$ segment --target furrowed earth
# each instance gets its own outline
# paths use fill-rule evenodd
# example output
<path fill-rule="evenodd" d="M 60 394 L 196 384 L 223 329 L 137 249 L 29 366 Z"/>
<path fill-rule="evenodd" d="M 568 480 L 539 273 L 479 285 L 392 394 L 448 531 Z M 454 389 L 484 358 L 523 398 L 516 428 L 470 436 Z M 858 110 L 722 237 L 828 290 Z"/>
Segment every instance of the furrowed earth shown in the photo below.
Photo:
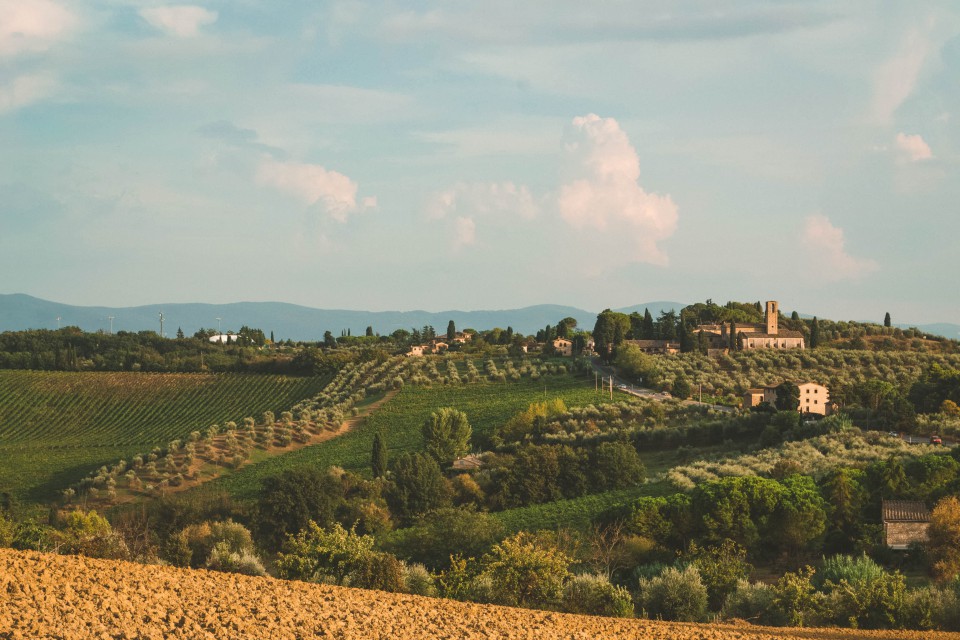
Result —
<path fill-rule="evenodd" d="M 472 604 L 446 600 L 194 570 L 0 549 L 0 639 L 60 638 L 65 639 L 258 638 L 419 639 L 528 638 L 698 640 L 771 640 L 779 638 L 821 638 L 838 640 L 867 638 L 960 640 L 960 634 L 900 631 L 854 631 L 850 630 L 765 628 L 746 625 L 703 625 L 603 618 Z"/>

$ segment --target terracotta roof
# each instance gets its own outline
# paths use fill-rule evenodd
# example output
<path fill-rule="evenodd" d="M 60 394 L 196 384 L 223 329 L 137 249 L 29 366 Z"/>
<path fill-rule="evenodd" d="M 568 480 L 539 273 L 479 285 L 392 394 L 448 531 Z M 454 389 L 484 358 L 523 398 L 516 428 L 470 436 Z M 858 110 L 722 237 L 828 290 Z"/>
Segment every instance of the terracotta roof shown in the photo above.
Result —
<path fill-rule="evenodd" d="M 749 333 L 744 335 L 745 338 L 802 338 L 805 336 L 801 332 L 790 330 L 780 330 L 777 334 L 757 333 Z"/>
<path fill-rule="evenodd" d="M 756 394 L 761 394 L 764 392 L 764 388 L 753 388 L 745 390 L 745 393 Z"/>
<path fill-rule="evenodd" d="M 925 504 L 919 501 L 893 500 L 882 500 L 882 520 L 885 522 L 930 522 L 930 513 Z"/>

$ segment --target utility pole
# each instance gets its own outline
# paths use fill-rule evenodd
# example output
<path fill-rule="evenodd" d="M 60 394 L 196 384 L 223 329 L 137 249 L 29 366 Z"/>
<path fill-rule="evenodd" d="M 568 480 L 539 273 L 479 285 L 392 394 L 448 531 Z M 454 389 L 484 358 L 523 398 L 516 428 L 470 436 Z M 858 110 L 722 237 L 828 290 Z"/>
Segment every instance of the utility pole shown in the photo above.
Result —
<path fill-rule="evenodd" d="M 114 334 L 113 333 L 113 321 L 115 317 L 116 316 L 109 316 L 106 318 L 108 318 L 110 325 L 110 335 Z"/>
<path fill-rule="evenodd" d="M 219 317 L 216 318 L 216 319 L 218 323 L 218 337 L 221 333 L 221 320 L 223 320 Z"/>
<path fill-rule="evenodd" d="M 61 316 L 58 315 L 56 319 L 57 319 L 57 329 L 59 330 L 61 327 Z"/>
<path fill-rule="evenodd" d="M 163 326 L 164 316 L 162 312 L 163 311 L 159 312 L 160 333 L 160 336 L 162 339 L 163 335 Z"/>

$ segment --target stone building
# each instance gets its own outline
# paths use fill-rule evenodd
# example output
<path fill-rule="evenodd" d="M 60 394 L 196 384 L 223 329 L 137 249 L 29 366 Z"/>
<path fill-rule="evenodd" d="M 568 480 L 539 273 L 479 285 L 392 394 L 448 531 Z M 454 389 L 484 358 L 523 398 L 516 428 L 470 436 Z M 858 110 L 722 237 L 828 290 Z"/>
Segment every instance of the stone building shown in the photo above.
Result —
<path fill-rule="evenodd" d="M 777 301 L 766 301 L 764 324 L 742 324 L 726 323 L 699 325 L 696 332 L 702 331 L 710 349 L 730 349 L 732 341 L 735 350 L 749 350 L 761 348 L 788 349 L 805 349 L 805 340 L 803 334 L 798 331 L 779 328 L 779 306 Z M 736 334 L 731 341 L 731 330 Z"/>
<path fill-rule="evenodd" d="M 882 518 L 885 544 L 890 548 L 896 550 L 907 550 L 911 544 L 920 544 L 928 541 L 928 532 L 930 521 L 930 513 L 925 504 L 918 501 L 892 500 L 882 500 Z"/>

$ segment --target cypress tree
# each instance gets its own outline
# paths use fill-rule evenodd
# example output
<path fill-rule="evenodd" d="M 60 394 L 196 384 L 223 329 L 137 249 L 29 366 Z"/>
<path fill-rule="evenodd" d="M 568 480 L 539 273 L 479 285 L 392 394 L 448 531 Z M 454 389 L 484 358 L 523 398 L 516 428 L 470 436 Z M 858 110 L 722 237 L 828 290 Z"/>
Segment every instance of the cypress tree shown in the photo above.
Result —
<path fill-rule="evenodd" d="M 731 320 L 730 325 L 729 348 L 731 352 L 737 350 L 737 332 L 736 325 L 735 321 Z"/>
<path fill-rule="evenodd" d="M 645 309 L 642 325 L 641 339 L 655 339 L 655 332 L 654 321 L 651 314 L 648 309 Z"/>
<path fill-rule="evenodd" d="M 375 435 L 373 441 L 371 463 L 372 474 L 374 478 L 384 477 L 388 467 L 388 453 L 385 440 L 379 430 Z"/>
<path fill-rule="evenodd" d="M 886 312 L 884 319 L 884 327 L 891 327 L 891 317 L 889 312 Z"/>
<path fill-rule="evenodd" d="M 453 341 L 456 336 L 456 329 L 454 321 L 452 319 L 448 321 L 447 333 L 447 337 L 448 341 Z"/>
<path fill-rule="evenodd" d="M 819 333 L 819 323 L 817 317 L 815 316 L 812 321 L 810 329 L 810 348 L 816 348 L 818 345 L 820 340 Z"/>

